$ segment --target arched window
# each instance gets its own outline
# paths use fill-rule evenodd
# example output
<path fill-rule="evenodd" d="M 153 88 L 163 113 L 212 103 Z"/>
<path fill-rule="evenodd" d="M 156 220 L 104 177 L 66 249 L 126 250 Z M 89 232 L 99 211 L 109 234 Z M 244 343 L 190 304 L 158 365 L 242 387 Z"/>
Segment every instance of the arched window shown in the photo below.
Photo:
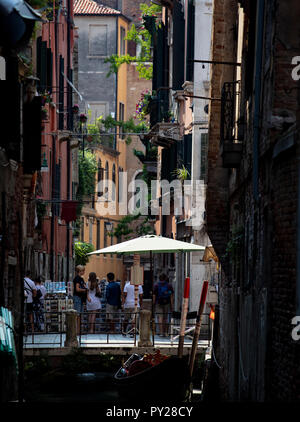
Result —
<path fill-rule="evenodd" d="M 118 200 L 121 202 L 123 199 L 123 190 L 124 188 L 123 177 L 120 176 L 120 173 L 123 173 L 123 168 L 119 167 L 118 173 Z"/>
<path fill-rule="evenodd" d="M 112 198 L 113 202 L 115 200 L 116 192 L 116 168 L 115 164 L 113 164 L 112 171 Z"/>
<path fill-rule="evenodd" d="M 102 196 L 103 194 L 103 188 L 100 183 L 102 182 L 102 185 L 103 185 L 103 171 L 101 159 L 99 159 L 98 162 L 98 176 L 97 174 L 98 184 L 97 189 L 98 193 L 98 197 Z"/>
<path fill-rule="evenodd" d="M 104 192 L 106 196 L 107 201 L 108 199 L 108 189 L 109 183 L 108 185 L 109 175 L 109 165 L 107 161 L 106 160 L 105 171 L 105 187 Z"/>

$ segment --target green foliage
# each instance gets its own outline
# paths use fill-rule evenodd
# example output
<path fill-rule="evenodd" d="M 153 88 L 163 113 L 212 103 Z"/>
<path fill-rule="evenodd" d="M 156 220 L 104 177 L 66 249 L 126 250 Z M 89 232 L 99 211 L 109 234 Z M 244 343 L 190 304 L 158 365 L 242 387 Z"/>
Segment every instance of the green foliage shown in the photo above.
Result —
<path fill-rule="evenodd" d="M 96 119 L 96 123 L 92 124 L 87 124 L 87 128 L 88 134 L 93 136 L 93 139 L 89 146 L 100 145 L 105 145 L 113 147 L 114 130 L 118 127 L 121 128 L 123 133 L 134 133 L 138 134 L 142 133 L 146 133 L 149 129 L 145 122 L 135 123 L 133 118 L 131 118 L 127 121 L 118 121 L 110 116 L 104 118 L 101 116 Z M 126 135 L 126 142 L 129 146 L 132 140 L 130 135 Z M 110 142 L 110 145 L 107 144 Z"/>
<path fill-rule="evenodd" d="M 26 360 L 24 364 L 24 371 L 26 379 L 31 378 L 40 377 L 41 375 L 46 373 L 50 370 L 50 366 L 49 357 L 45 354 L 40 354 L 42 355 L 30 358 L 30 360 Z"/>
<path fill-rule="evenodd" d="M 97 166 L 97 162 L 95 156 L 89 151 L 86 148 L 83 155 L 83 151 L 81 150 L 78 151 L 78 176 L 79 180 L 76 198 L 78 200 L 77 215 L 81 215 L 83 204 L 84 197 L 93 195 L 95 191 L 95 181 L 96 173 L 98 169 Z"/>
<path fill-rule="evenodd" d="M 154 24 L 154 30 L 157 24 L 156 20 L 161 13 L 162 7 L 154 4 L 148 5 L 143 2 L 140 6 L 141 13 L 144 20 L 144 24 L 137 28 L 133 23 L 127 34 L 126 39 L 134 42 L 140 46 L 141 54 L 140 56 L 131 56 L 128 54 L 120 56 L 115 54 L 105 60 L 106 63 L 110 63 L 110 67 L 107 76 L 108 77 L 114 73 L 117 73 L 120 67 L 124 63 L 130 64 L 129 63 L 133 62 L 137 63 L 137 69 L 140 78 L 151 80 L 153 72 L 152 57 L 151 47 L 152 45 L 152 37 L 149 20 Z"/>
<path fill-rule="evenodd" d="M 188 171 L 184 165 L 181 166 L 183 167 L 175 169 L 173 173 L 177 178 L 178 179 L 182 182 L 185 180 L 189 180 L 188 179 L 190 175 L 189 171 Z"/>
<path fill-rule="evenodd" d="M 121 219 L 117 226 L 111 235 L 111 236 L 115 236 L 119 238 L 124 237 L 126 241 L 134 236 L 131 235 L 136 234 L 139 236 L 145 235 L 153 232 L 153 227 L 147 223 L 148 221 L 148 217 L 144 218 L 141 222 L 137 227 L 133 228 L 131 224 L 136 221 L 140 219 L 141 215 L 140 212 L 136 214 L 131 214 L 127 215 Z"/>
<path fill-rule="evenodd" d="M 89 261 L 89 257 L 90 256 L 86 255 L 94 250 L 94 246 L 88 243 L 82 242 L 75 242 L 74 246 L 75 252 L 75 265 L 86 265 Z"/>

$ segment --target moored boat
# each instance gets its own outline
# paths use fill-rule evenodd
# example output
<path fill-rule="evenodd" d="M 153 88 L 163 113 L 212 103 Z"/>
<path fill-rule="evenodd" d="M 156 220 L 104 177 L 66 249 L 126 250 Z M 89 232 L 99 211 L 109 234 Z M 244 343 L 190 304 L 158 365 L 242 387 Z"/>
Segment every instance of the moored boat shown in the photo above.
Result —
<path fill-rule="evenodd" d="M 159 363 L 152 365 L 149 363 L 149 359 L 143 359 L 143 356 L 136 355 L 132 355 L 126 363 L 117 372 L 114 376 L 114 384 L 116 385 L 119 395 L 125 398 L 130 399 L 148 400 L 150 399 L 161 400 L 182 401 L 187 399 L 189 395 L 190 384 L 191 380 L 187 363 L 185 359 L 174 356 L 167 357 Z"/>

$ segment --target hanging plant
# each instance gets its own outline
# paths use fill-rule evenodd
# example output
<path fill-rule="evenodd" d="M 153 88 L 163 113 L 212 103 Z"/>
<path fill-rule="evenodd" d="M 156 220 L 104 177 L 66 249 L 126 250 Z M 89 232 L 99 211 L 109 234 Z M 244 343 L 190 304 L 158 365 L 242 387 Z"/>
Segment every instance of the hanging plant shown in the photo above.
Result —
<path fill-rule="evenodd" d="M 82 123 L 86 123 L 88 119 L 87 115 L 83 113 L 81 113 L 79 117 L 80 122 Z"/>
<path fill-rule="evenodd" d="M 46 108 L 44 106 L 41 111 L 41 116 L 42 120 L 48 120 L 48 112 Z"/>
<path fill-rule="evenodd" d="M 74 114 L 78 114 L 79 110 L 79 105 L 78 104 L 74 104 L 72 108 L 73 115 Z"/>
<path fill-rule="evenodd" d="M 139 101 L 136 105 L 136 111 L 135 118 L 141 121 L 145 120 L 146 116 L 150 113 L 150 105 L 151 101 L 155 95 L 154 91 L 147 90 L 143 92 L 142 91 L 141 98 Z"/>
<path fill-rule="evenodd" d="M 52 98 L 50 92 L 45 92 L 41 94 L 41 98 L 42 106 L 44 106 L 47 104 L 45 103 L 50 103 L 52 102 Z"/>

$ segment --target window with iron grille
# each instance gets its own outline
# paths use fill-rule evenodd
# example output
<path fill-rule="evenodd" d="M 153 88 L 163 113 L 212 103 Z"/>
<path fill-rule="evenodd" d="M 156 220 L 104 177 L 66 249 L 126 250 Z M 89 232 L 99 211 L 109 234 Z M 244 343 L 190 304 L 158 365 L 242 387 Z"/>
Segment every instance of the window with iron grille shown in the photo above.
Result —
<path fill-rule="evenodd" d="M 102 163 L 100 158 L 98 161 L 98 173 L 97 177 L 98 183 L 98 197 L 101 197 L 103 194 L 103 177 L 104 169 L 102 167 Z"/>
<path fill-rule="evenodd" d="M 125 106 L 124 104 L 120 102 L 119 105 L 119 121 L 124 122 L 125 114 Z M 121 126 L 119 129 L 119 135 L 121 139 L 124 139 L 125 136 L 123 134 L 123 129 Z"/>
<path fill-rule="evenodd" d="M 239 110 L 240 88 L 240 81 L 236 81 L 232 82 L 228 82 L 224 83 L 222 90 L 221 101 L 221 117 L 220 138 L 220 142 L 222 146 L 225 142 L 232 143 L 240 139 L 239 132 L 239 126 L 241 122 L 239 118 Z"/>

